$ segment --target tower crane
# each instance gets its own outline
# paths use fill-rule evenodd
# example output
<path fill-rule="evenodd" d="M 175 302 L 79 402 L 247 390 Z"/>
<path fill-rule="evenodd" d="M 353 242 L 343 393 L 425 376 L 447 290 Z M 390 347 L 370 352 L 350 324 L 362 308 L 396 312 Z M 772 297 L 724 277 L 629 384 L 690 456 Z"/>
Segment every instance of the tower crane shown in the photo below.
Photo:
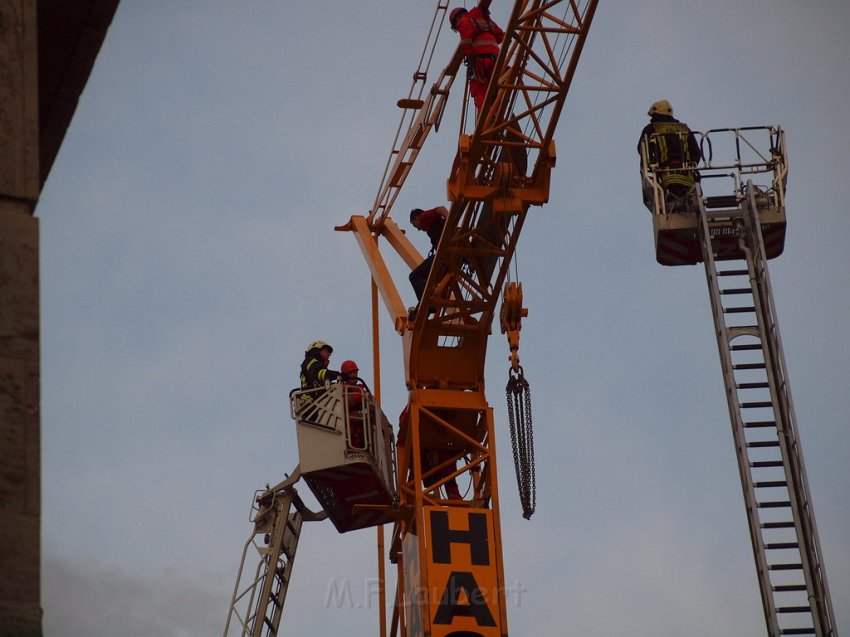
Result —
<path fill-rule="evenodd" d="M 783 252 L 786 227 L 785 194 L 788 164 L 784 131 L 774 126 L 710 130 L 701 134 L 702 163 L 685 164 L 677 168 L 660 165 L 653 147 L 671 142 L 670 134 L 656 133 L 642 138 L 640 146 L 644 201 L 652 214 L 657 262 L 670 266 L 704 263 L 733 436 L 768 637 L 795 635 L 838 636 L 795 416 L 767 263 Z M 692 175 L 698 169 L 699 178 L 686 205 L 671 206 L 661 182 L 661 174 L 679 171 Z M 687 144 L 684 133 L 678 143 Z"/>
<path fill-rule="evenodd" d="M 429 133 L 440 125 L 451 87 L 464 60 L 460 47 L 429 89 L 427 72 L 448 8 L 447 0 L 438 0 L 425 48 L 408 96 L 398 102 L 403 117 L 373 206 L 367 215 L 355 215 L 336 230 L 353 233 L 373 278 L 373 334 L 378 332 L 378 294 L 403 342 L 407 404 L 396 439 L 381 406 L 379 381 L 353 417 L 350 388 L 339 384 L 291 393 L 291 408 L 298 436 L 300 464 L 284 482 L 255 494 L 251 519 L 255 527 L 246 544 L 224 634 L 277 635 L 302 522 L 329 518 L 340 532 L 378 525 L 378 545 L 383 554 L 383 523 L 394 525 L 387 556 L 399 569 L 389 634 L 409 637 L 459 635 L 507 635 L 507 626 L 493 411 L 485 394 L 484 368 L 488 339 L 499 299 L 503 299 L 500 323 L 512 353 L 509 389 L 522 409 L 528 388 L 518 356 L 519 332 L 523 315 L 521 286 L 505 281 L 529 207 L 547 203 L 551 171 L 556 159 L 554 135 L 596 8 L 597 0 L 515 0 L 482 107 L 475 118 L 462 117 L 458 149 L 448 175 L 447 190 L 451 204 L 418 311 L 407 312 L 378 243 L 382 237 L 411 270 L 424 260 L 391 217 L 391 209 Z M 526 517 L 533 512 L 533 454 L 521 422 L 517 472 Z M 469 474 L 472 492 L 464 499 L 443 498 L 440 490 L 448 481 Z M 313 513 L 301 502 L 294 485 L 302 476 L 324 509 Z M 359 446 L 350 432 L 360 426 L 367 434 Z M 255 571 L 244 569 L 250 554 L 258 558 Z M 381 616 L 381 635 L 387 635 L 386 618 Z M 488 10 L 491 0 L 481 0 L 480 7 Z M 378 370 L 379 354 L 376 336 L 375 359 Z"/>

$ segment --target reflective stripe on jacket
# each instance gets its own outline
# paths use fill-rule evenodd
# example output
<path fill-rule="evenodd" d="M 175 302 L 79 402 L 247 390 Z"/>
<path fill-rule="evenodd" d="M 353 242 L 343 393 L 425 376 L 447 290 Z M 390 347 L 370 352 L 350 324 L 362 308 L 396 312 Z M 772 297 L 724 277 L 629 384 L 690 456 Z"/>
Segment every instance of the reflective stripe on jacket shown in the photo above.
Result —
<path fill-rule="evenodd" d="M 700 148 L 693 133 L 687 125 L 669 116 L 655 115 L 650 124 L 645 127 L 641 139 L 654 134 L 648 145 L 650 163 L 657 164 L 659 171 L 659 177 L 663 187 L 667 188 L 672 185 L 678 185 L 689 187 L 695 185 L 695 171 L 685 170 L 666 171 L 663 169 L 683 169 L 697 164 L 701 159 L 701 153 Z"/>
<path fill-rule="evenodd" d="M 302 390 L 307 389 L 311 389 L 323 386 L 326 381 L 333 381 L 339 376 L 339 372 L 326 369 L 322 360 L 317 356 L 309 356 L 302 362 L 300 379 Z"/>

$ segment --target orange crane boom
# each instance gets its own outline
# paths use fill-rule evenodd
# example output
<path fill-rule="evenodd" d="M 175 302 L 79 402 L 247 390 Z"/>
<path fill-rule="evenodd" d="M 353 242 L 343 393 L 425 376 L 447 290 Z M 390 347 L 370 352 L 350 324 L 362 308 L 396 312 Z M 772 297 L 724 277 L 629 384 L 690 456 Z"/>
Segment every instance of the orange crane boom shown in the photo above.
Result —
<path fill-rule="evenodd" d="M 398 564 L 398 590 L 392 630 L 408 637 L 446 635 L 461 629 L 479 635 L 503 635 L 507 633 L 493 414 L 485 396 L 484 367 L 487 343 L 496 306 L 529 207 L 548 201 L 550 173 L 555 163 L 554 133 L 597 5 L 596 0 L 570 1 L 516 0 L 483 106 L 472 135 L 462 134 L 446 188 L 452 204 L 418 311 L 410 318 L 381 253 L 377 239 L 383 236 L 411 269 L 423 260 L 388 213 L 429 131 L 437 126 L 462 56 L 459 50 L 425 99 L 410 97 L 399 105 L 412 111 L 411 126 L 394 149 L 373 210 L 368 216 L 356 216 L 340 229 L 353 231 L 396 330 L 402 335 L 409 402 L 400 424 L 396 456 L 399 501 L 389 559 Z M 440 488 L 453 479 L 469 474 L 472 496 L 459 501 L 441 498 Z"/>

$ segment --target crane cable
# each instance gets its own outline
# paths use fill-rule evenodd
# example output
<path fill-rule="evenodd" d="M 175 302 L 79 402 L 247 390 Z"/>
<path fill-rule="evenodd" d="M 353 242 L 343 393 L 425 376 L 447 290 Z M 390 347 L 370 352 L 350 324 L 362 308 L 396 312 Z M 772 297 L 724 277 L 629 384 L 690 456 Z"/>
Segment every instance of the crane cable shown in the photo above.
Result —
<path fill-rule="evenodd" d="M 524 375 L 522 366 L 518 366 L 517 370 L 509 368 L 509 377 L 506 389 L 509 422 L 513 456 L 520 500 L 523 511 L 523 518 L 530 519 L 536 509 L 536 484 L 530 386 Z"/>

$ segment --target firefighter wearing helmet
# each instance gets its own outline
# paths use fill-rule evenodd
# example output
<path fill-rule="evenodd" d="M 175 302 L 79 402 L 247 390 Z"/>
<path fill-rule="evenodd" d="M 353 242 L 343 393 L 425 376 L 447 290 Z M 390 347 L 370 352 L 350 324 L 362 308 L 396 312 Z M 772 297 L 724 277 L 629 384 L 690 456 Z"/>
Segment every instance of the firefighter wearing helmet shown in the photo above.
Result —
<path fill-rule="evenodd" d="M 320 388 L 328 381 L 334 381 L 340 376 L 340 372 L 328 369 L 330 357 L 333 351 L 333 347 L 324 341 L 316 340 L 308 344 L 305 353 L 305 358 L 301 365 L 300 381 L 302 390 Z"/>
<path fill-rule="evenodd" d="M 666 193 L 671 196 L 672 205 L 683 211 L 686 206 L 683 202 L 699 178 L 697 171 L 686 169 L 699 163 L 702 157 L 700 147 L 692 131 L 688 126 L 673 117 L 673 107 L 669 101 L 663 99 L 655 102 L 648 108 L 650 123 L 643 129 L 638 145 L 639 156 L 644 139 L 648 139 L 648 161 L 659 168 L 658 178 Z"/>
<path fill-rule="evenodd" d="M 355 380 L 359 374 L 359 369 L 357 364 L 352 360 L 346 360 L 341 364 L 340 368 L 340 372 L 342 376 L 343 381 Z"/>

